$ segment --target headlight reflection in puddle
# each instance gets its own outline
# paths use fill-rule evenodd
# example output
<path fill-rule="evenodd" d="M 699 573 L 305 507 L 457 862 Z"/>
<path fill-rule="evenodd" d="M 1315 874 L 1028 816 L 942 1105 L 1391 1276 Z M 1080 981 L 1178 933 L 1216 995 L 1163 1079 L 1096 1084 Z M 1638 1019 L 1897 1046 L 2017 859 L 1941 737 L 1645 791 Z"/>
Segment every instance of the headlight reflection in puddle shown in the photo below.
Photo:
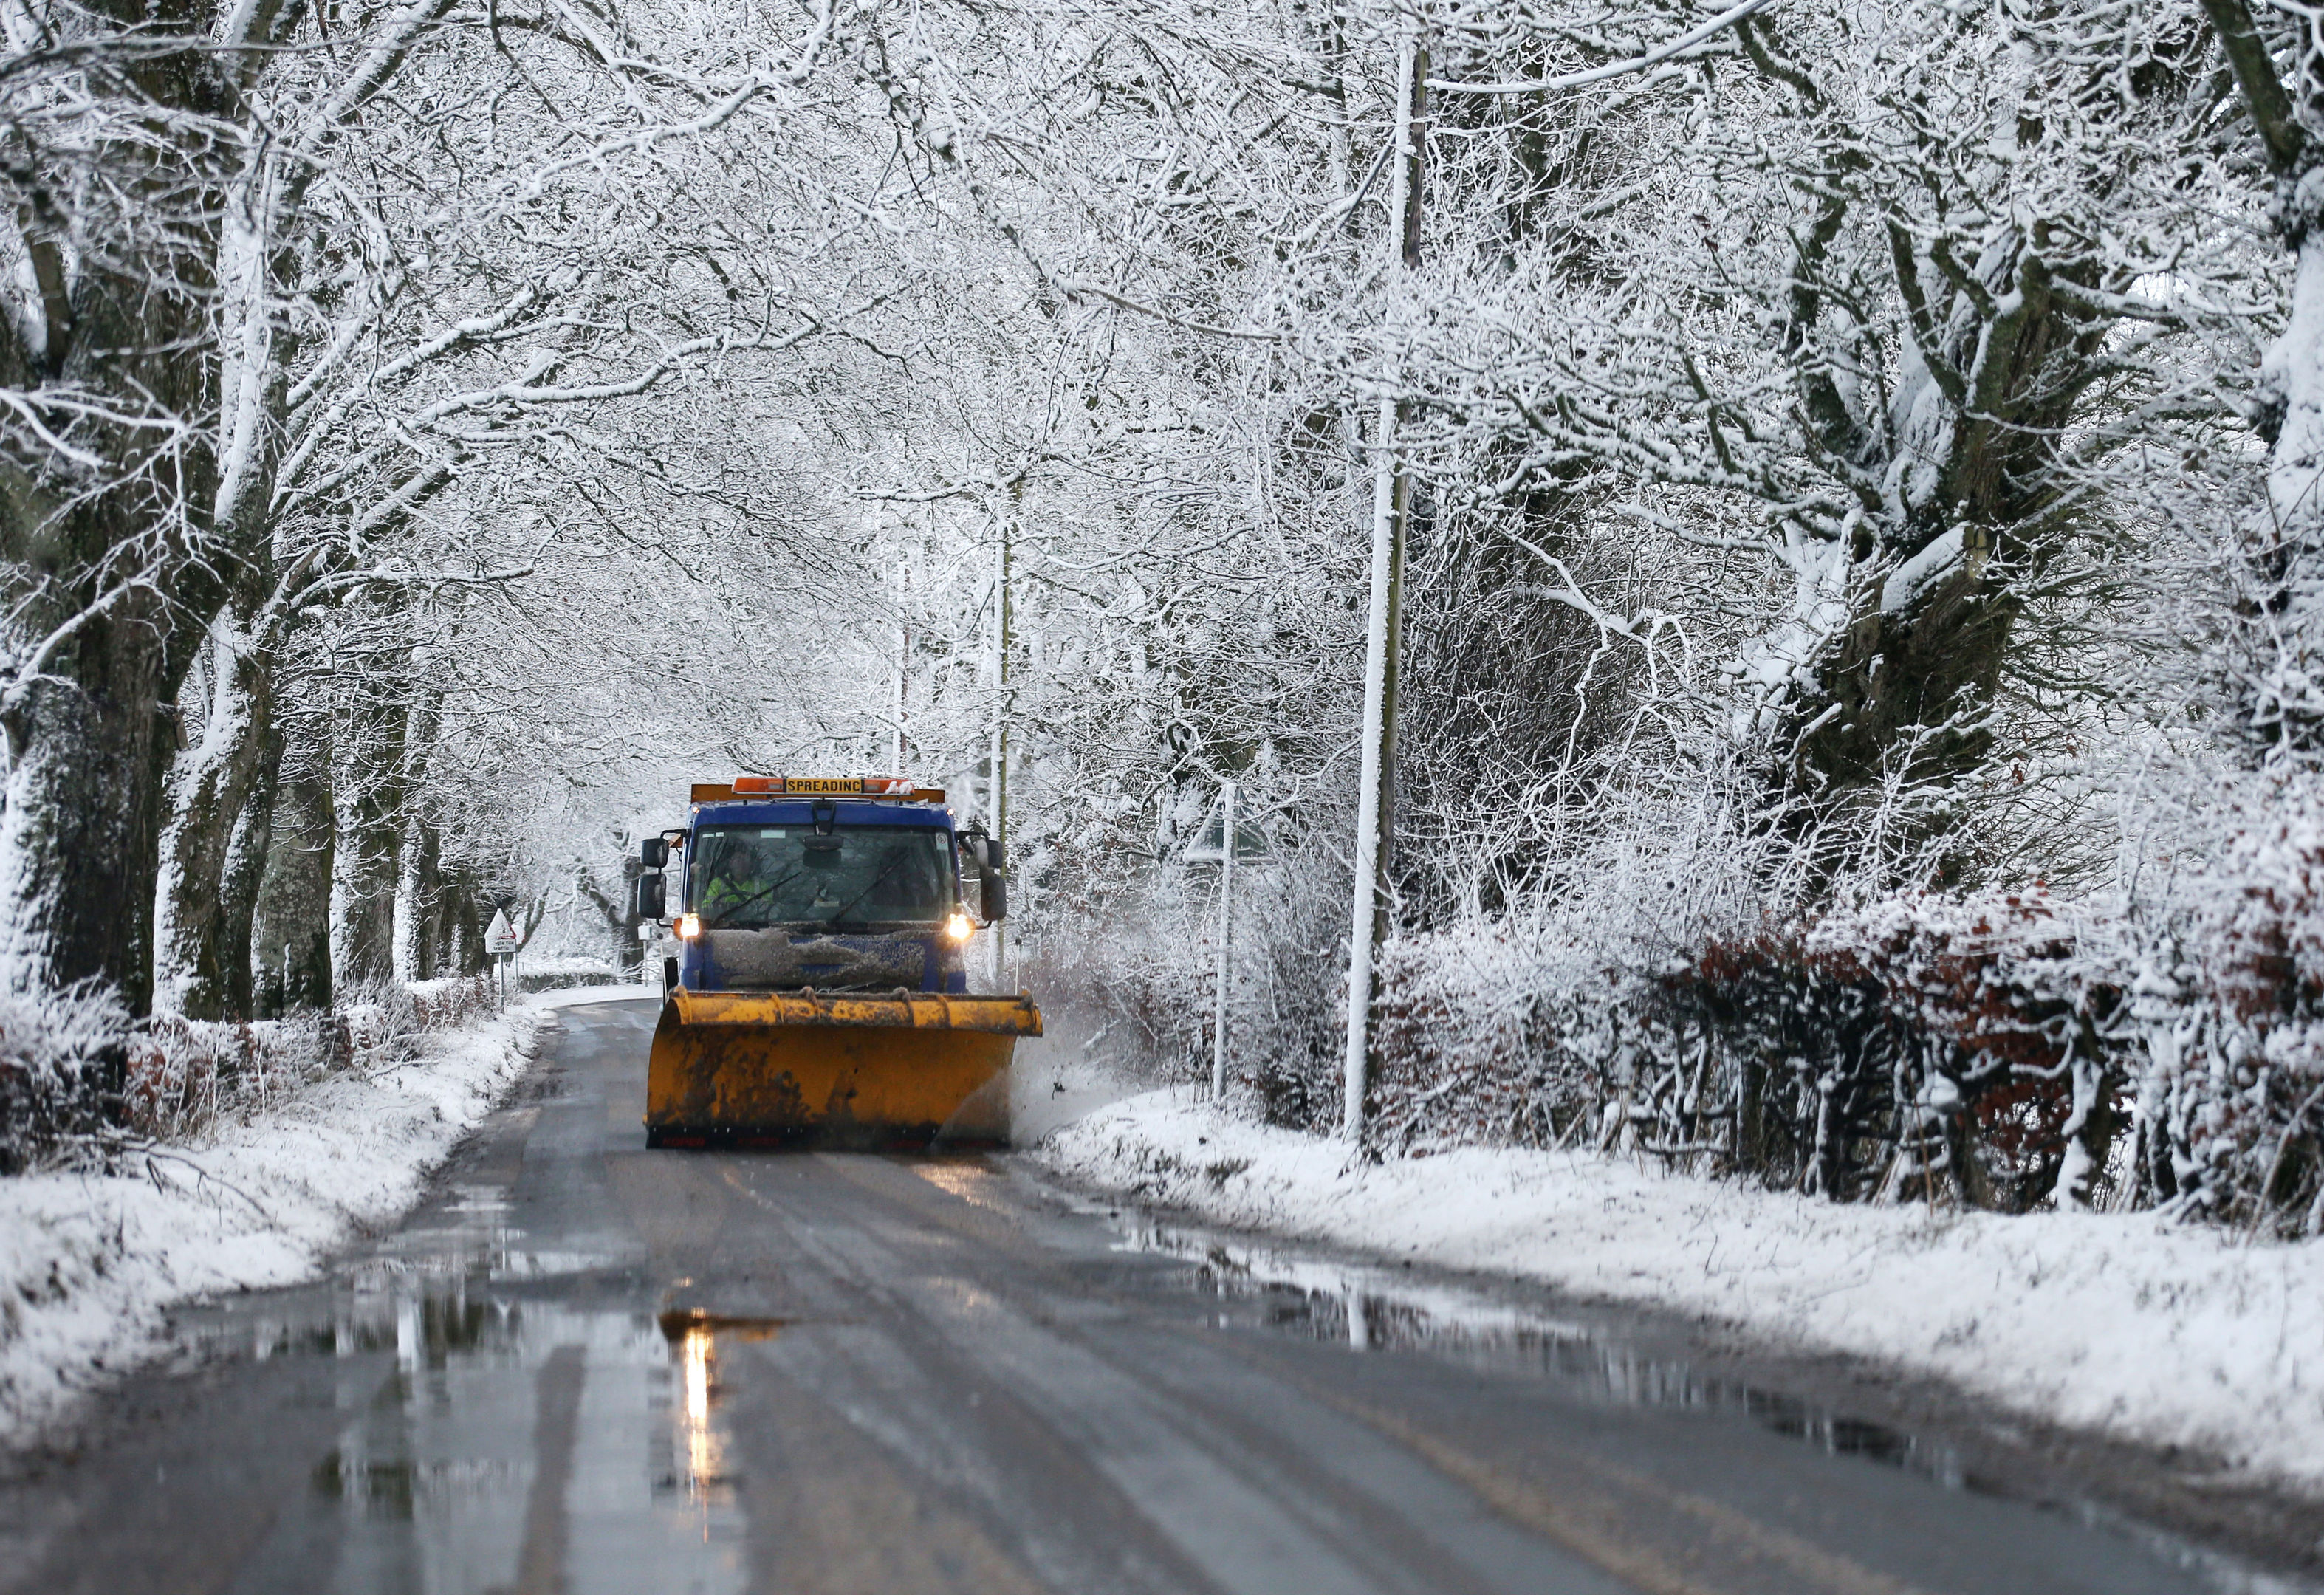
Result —
<path fill-rule="evenodd" d="M 710 1409 L 715 1354 L 715 1335 L 706 1325 L 689 1325 L 678 1343 L 683 1391 L 680 1410 L 687 1493 L 698 1498 L 724 1479 L 723 1447 L 719 1437 L 712 1428 Z"/>
<path fill-rule="evenodd" d="M 672 1352 L 678 1386 L 673 1407 L 677 1426 L 677 1460 L 688 1498 L 704 1504 L 728 1483 L 726 1438 L 713 1412 L 722 1394 L 719 1373 L 720 1339 L 748 1341 L 768 1340 L 782 1327 L 783 1320 L 723 1316 L 699 1312 L 672 1311 L 660 1315 L 660 1327 Z"/>

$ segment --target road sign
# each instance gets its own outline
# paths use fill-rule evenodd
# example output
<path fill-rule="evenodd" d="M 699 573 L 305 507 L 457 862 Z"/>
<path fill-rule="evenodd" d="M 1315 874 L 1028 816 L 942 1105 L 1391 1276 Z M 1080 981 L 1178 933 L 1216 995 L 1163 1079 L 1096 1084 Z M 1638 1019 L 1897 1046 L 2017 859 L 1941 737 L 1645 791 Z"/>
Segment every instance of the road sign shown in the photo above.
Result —
<path fill-rule="evenodd" d="M 504 910 L 496 910 L 486 934 L 486 952 L 494 956 L 513 955 L 519 949 L 520 940 Z"/>
<path fill-rule="evenodd" d="M 1195 838 L 1181 856 L 1185 863 L 1220 864 L 1224 857 L 1224 836 L 1229 825 L 1224 815 L 1224 785 L 1220 797 L 1214 799 Z M 1262 826 L 1240 818 L 1232 824 L 1235 835 L 1234 852 L 1237 862 L 1254 862 L 1267 860 L 1271 853 L 1267 834 Z"/>

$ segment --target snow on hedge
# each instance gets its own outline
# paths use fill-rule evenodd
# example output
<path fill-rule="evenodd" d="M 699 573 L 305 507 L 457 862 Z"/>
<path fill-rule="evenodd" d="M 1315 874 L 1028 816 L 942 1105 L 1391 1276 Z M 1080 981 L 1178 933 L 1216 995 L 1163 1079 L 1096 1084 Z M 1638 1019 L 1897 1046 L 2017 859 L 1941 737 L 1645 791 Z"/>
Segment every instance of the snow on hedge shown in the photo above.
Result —
<path fill-rule="evenodd" d="M 1132 1098 L 1059 1130 L 1036 1154 L 1065 1176 L 1193 1212 L 1214 1222 L 1422 1258 L 1442 1267 L 1528 1277 L 1583 1295 L 1677 1306 L 1784 1344 L 1858 1355 L 1944 1377 L 2027 1414 L 2146 1443 L 2200 1447 L 2252 1473 L 2324 1491 L 2324 1241 L 2275 1242 L 2146 1213 L 2043 1212 L 2011 1215 L 1917 1204 L 1848 1204 L 1672 1172 L 1655 1163 L 1594 1153 L 1471 1147 L 1369 1166 L 1353 1161 L 1344 1143 L 1258 1125 L 1175 1090 Z"/>
<path fill-rule="evenodd" d="M 77 1397 L 156 1351 L 153 1335 L 170 1305 L 219 1293 L 297 1283 L 357 1232 L 391 1222 L 410 1205 L 458 1138 L 493 1108 L 530 1057 L 547 1010 L 522 1003 L 498 1013 L 460 1012 L 458 1028 L 402 1034 L 398 1046 L 361 1047 L 340 1067 L 263 1104 L 244 1103 L 189 1137 L 121 1149 L 100 1165 L 0 1178 L 0 1441 L 23 1441 Z M 439 992 L 414 993 L 420 1010 Z"/>
<path fill-rule="evenodd" d="M 2265 783 L 2171 841 L 2131 889 L 1987 888 L 1903 892 L 1858 880 L 1843 897 L 1770 889 L 1784 847 L 1763 833 L 1673 834 L 1659 847 L 1619 845 L 1508 907 L 1448 913 L 1435 927 L 1403 930 L 1383 948 L 1367 1137 L 1388 1157 L 1471 1145 L 1639 1152 L 1680 1171 L 1857 1201 L 1949 1203 L 1995 1212 L 2143 1211 L 2285 1239 L 2324 1237 L 2324 783 Z M 1231 1073 L 1284 1128 L 1333 1134 L 1342 1116 L 1344 900 L 1289 870 L 1255 871 L 1242 890 L 1231 1000 Z M 1208 1079 L 1215 958 L 1211 905 L 1192 900 L 1130 935 L 1093 921 L 1046 942 L 1034 982 L 1055 1014 L 1074 1009 L 1102 1056 L 1150 1084 Z"/>

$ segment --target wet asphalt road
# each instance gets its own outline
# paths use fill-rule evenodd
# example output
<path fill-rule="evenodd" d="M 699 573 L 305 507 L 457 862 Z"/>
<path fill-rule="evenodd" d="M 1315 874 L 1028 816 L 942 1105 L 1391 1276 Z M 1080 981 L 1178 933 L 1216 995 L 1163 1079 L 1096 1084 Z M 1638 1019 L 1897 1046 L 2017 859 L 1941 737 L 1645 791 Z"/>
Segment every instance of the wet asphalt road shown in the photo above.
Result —
<path fill-rule="evenodd" d="M 1285 1591 L 1881 1595 L 2286 1590 L 2149 1537 L 1968 1489 L 1946 1449 L 1752 1391 L 1720 1391 L 1618 1342 L 1475 1296 L 1156 1222 L 1044 1187 L 1007 1159 L 647 1152 L 639 1126 L 650 1008 L 632 1002 L 567 1010 L 521 1100 L 493 1119 L 410 1222 L 314 1287 L 241 1298 L 184 1319 L 189 1367 L 137 1378 L 101 1406 L 79 1446 L 0 1480 L 0 1591 L 134 1591 L 600 1592 Z"/>

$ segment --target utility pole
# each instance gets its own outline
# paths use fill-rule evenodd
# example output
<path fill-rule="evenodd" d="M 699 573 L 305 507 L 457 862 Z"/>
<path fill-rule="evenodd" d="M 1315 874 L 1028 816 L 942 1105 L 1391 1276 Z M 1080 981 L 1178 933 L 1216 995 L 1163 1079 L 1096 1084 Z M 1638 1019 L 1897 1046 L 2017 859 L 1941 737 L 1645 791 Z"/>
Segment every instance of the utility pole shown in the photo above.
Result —
<path fill-rule="evenodd" d="M 1382 399 L 1373 443 L 1374 483 L 1358 821 L 1348 990 L 1342 1136 L 1362 1146 L 1368 1099 L 1376 1071 L 1375 1013 L 1379 955 L 1388 934 L 1394 826 L 1397 718 L 1400 665 L 1402 585 L 1413 483 L 1397 449 L 1401 403 L 1393 393 Z M 1399 55 L 1396 131 L 1397 148 L 1390 187 L 1388 276 L 1391 282 L 1420 263 L 1427 53 L 1416 23 L 1407 23 Z"/>
<path fill-rule="evenodd" d="M 1226 1077 L 1227 1034 L 1231 964 L 1232 905 L 1235 852 L 1237 785 L 1231 780 L 1222 783 L 1222 819 L 1212 1093 L 1213 1102 L 1222 1098 Z"/>
<path fill-rule="evenodd" d="M 1021 480 L 1013 485 L 1010 510 L 999 518 L 995 595 L 995 692 L 991 733 L 987 803 L 990 833 L 1007 853 L 1008 806 L 1007 779 L 1010 652 L 1011 645 L 1010 588 L 1013 521 L 1022 491 Z M 1005 991 L 1007 929 L 1004 922 L 991 926 L 991 990 L 997 993 Z"/>
<path fill-rule="evenodd" d="M 897 664 L 892 702 L 892 729 L 890 772 L 899 776 L 906 773 L 907 743 L 906 732 L 907 696 L 911 655 L 911 628 L 906 601 L 908 585 L 909 560 L 901 560 L 896 567 L 897 613 Z"/>

